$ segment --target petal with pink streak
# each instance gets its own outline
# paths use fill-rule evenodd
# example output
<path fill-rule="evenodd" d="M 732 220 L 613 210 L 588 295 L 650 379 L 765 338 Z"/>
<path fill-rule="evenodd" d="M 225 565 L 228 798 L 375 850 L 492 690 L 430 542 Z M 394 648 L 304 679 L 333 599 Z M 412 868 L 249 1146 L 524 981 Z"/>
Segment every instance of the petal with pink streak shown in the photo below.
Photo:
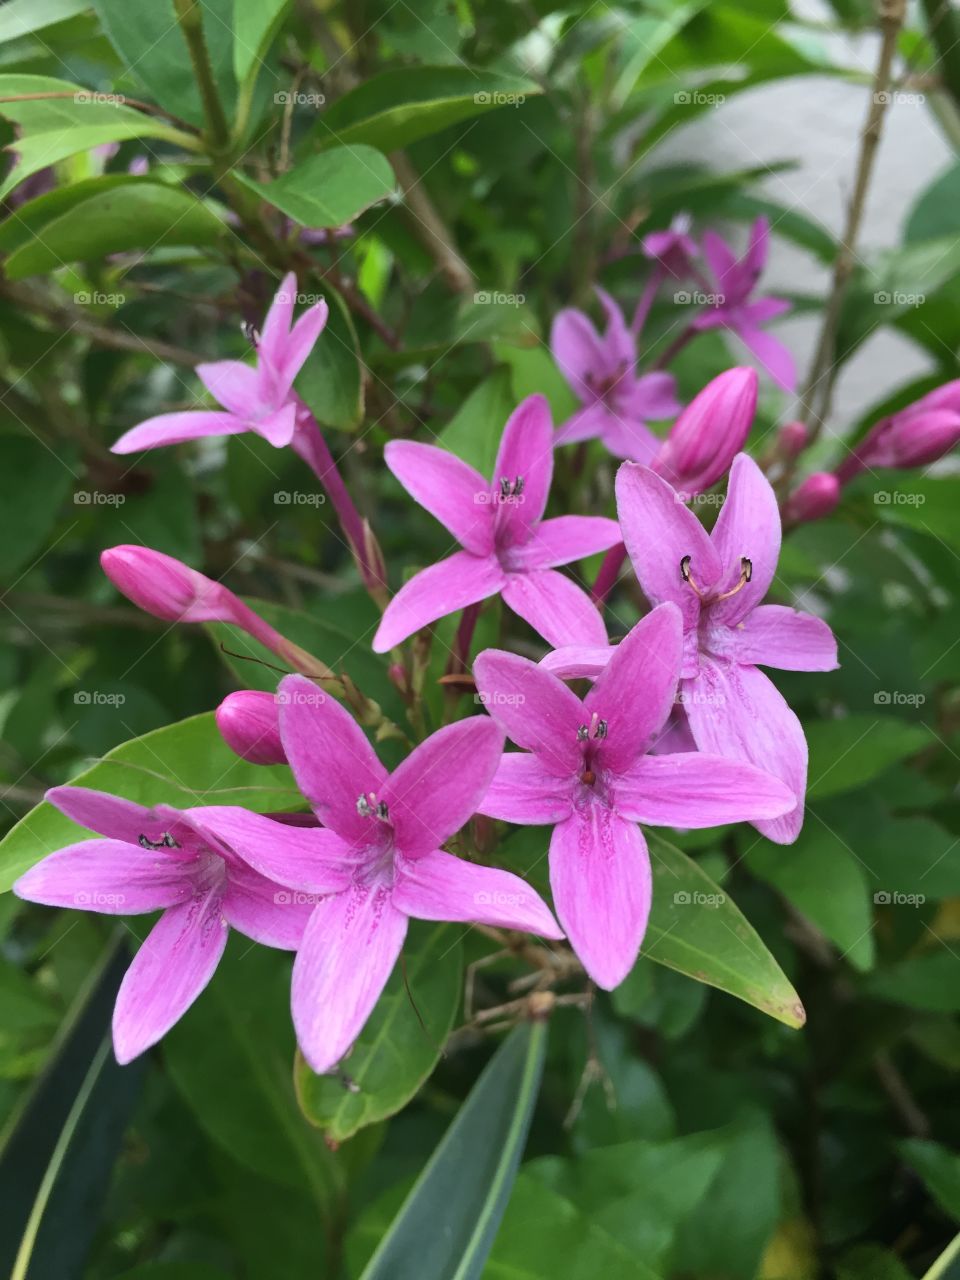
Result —
<path fill-rule="evenodd" d="M 503 753 L 495 775 L 478 807 L 478 811 L 493 818 L 521 825 L 552 825 L 569 817 L 572 811 L 574 776 L 572 772 L 568 778 L 559 777 L 534 754 L 527 752 Z"/>
<path fill-rule="evenodd" d="M 780 605 L 761 605 L 751 611 L 734 630 L 735 642 L 734 655 L 737 662 L 752 665 L 762 665 L 791 671 L 830 671 L 838 668 L 837 645 L 835 636 L 827 623 L 813 615 Z"/>
<path fill-rule="evenodd" d="M 576 412 L 557 429 L 554 439 L 555 445 L 571 444 L 594 438 L 604 438 L 615 421 L 610 411 L 601 400 L 588 404 Z"/>
<path fill-rule="evenodd" d="M 273 412 L 259 419 L 254 425 L 254 430 L 276 448 L 280 448 L 289 445 L 293 438 L 296 426 L 297 414 L 297 406 L 294 401 L 290 401 Z"/>
<path fill-rule="evenodd" d="M 501 547 L 513 546 L 527 541 L 543 515 L 550 489 L 553 469 L 553 430 L 550 409 L 546 398 L 539 393 L 528 397 L 513 411 L 504 428 L 494 466 L 492 480 L 495 489 L 503 478 L 512 485 L 522 479 L 522 501 L 497 504 L 497 541 Z"/>
<path fill-rule="evenodd" d="M 145 850 L 138 845 L 111 839 L 93 839 L 68 846 L 44 858 L 15 882 L 12 889 L 21 898 L 46 905 L 117 915 L 141 914 L 184 902 L 193 892 L 192 872 L 196 869 L 196 860 L 179 858 L 165 849 Z"/>
<path fill-rule="evenodd" d="M 282 366 L 285 351 L 291 328 L 297 291 L 297 280 L 294 272 L 289 272 L 283 278 L 271 304 L 264 321 L 258 346 L 258 359 L 270 366 L 274 373 L 278 372 Z"/>
<path fill-rule="evenodd" d="M 568 515 L 542 521 L 528 542 L 511 550 L 506 557 L 510 566 L 520 571 L 539 570 L 563 565 L 609 549 L 621 541 L 620 528 L 616 521 L 605 517 Z"/>
<path fill-rule="evenodd" d="M 118 454 L 129 454 L 206 437 L 237 434 L 251 429 L 249 424 L 232 414 L 224 412 L 200 410 L 165 414 L 150 418 L 127 431 L 111 447 L 111 451 Z"/>
<path fill-rule="evenodd" d="M 604 311 L 606 322 L 604 338 L 605 359 L 615 366 L 632 371 L 636 361 L 636 343 L 619 305 L 608 292 L 599 286 L 595 286 L 595 291 Z"/>
<path fill-rule="evenodd" d="M 796 363 L 791 351 L 780 339 L 759 328 L 741 324 L 737 329 L 740 339 L 757 360 L 771 379 L 786 392 L 791 393 L 795 391 L 797 383 L 797 374 Z"/>
<path fill-rule="evenodd" d="M 505 603 L 536 630 L 554 648 L 572 644 L 601 646 L 606 640 L 606 631 L 601 615 L 585 591 L 571 579 L 552 569 L 521 573 L 510 573 L 501 594 Z"/>
<path fill-rule="evenodd" d="M 350 884 L 358 856 L 352 845 L 327 828 L 290 825 L 236 806 L 200 806 L 186 812 L 192 824 L 204 833 L 215 845 L 236 856 L 230 860 L 229 871 L 232 877 L 234 868 L 246 864 L 253 869 L 267 882 L 276 882 L 273 888 L 286 887 L 307 893 L 322 894 L 341 891 Z M 358 787 L 351 801 L 354 808 L 362 788 Z"/>
<path fill-rule="evenodd" d="M 388 467 L 412 497 L 446 527 L 466 550 L 484 557 L 493 550 L 495 514 L 490 483 L 473 468 L 445 449 L 411 441 L 390 441 L 383 452 Z"/>
<path fill-rule="evenodd" d="M 255 942 L 278 949 L 295 951 L 299 948 L 308 922 L 321 895 L 291 889 L 280 885 L 243 863 L 238 862 L 228 867 L 228 878 L 222 901 L 222 912 L 229 925 Z"/>
<path fill-rule="evenodd" d="M 649 825 L 697 829 L 737 822 L 781 817 L 796 807 L 795 795 L 785 784 L 768 772 L 738 760 L 694 751 L 675 755 L 661 754 L 641 757 L 616 782 L 616 808 L 623 816 Z"/>
<path fill-rule="evenodd" d="M 716 282 L 722 286 L 728 274 L 737 267 L 737 259 L 727 243 L 715 232 L 709 229 L 704 232 L 702 243 L 703 253 L 709 268 Z"/>
<path fill-rule="evenodd" d="M 739 622 L 764 598 L 775 576 L 781 544 L 781 521 L 776 496 L 771 485 L 753 459 L 742 453 L 735 457 L 731 468 L 727 494 L 711 536 L 712 544 L 723 567 L 723 574 L 719 585 L 725 590 L 733 590 L 741 580 L 743 558 L 750 560 L 750 579 L 730 597 L 710 606 L 711 621 L 722 621 L 731 627 Z"/>
<path fill-rule="evenodd" d="M 49 789 L 44 798 L 77 824 L 108 838 L 136 844 L 140 834 L 147 832 L 153 821 L 154 811 L 150 808 L 104 792 L 77 786 L 65 785 Z"/>
<path fill-rule="evenodd" d="M 196 373 L 207 390 L 227 411 L 245 421 L 250 422 L 261 411 L 260 379 L 255 369 L 238 360 L 224 360 L 215 362 L 198 364 Z"/>
<path fill-rule="evenodd" d="M 372 643 L 373 650 L 378 653 L 387 652 L 417 631 L 458 610 L 496 594 L 506 585 L 506 576 L 494 555 L 481 557 L 466 551 L 459 552 L 418 573 L 403 586 L 388 605 Z"/>
<path fill-rule="evenodd" d="M 282 679 L 278 692 L 281 740 L 298 786 L 323 824 L 347 841 L 365 845 L 369 838 L 369 820 L 357 812 L 357 802 L 360 796 L 379 791 L 388 774 L 361 729 L 346 708 L 303 676 L 292 675 Z"/>
<path fill-rule="evenodd" d="M 329 1072 L 346 1056 L 379 998 L 400 953 L 407 930 L 407 916 L 392 905 L 390 892 L 381 885 L 357 886 L 325 899 L 315 907 L 294 964 L 291 997 L 293 1019 L 300 1047 L 311 1068 L 318 1073 Z"/>
<path fill-rule="evenodd" d="M 327 322 L 329 311 L 327 302 L 322 299 L 307 309 L 293 324 L 283 350 L 277 374 L 278 381 L 277 388 L 281 394 L 286 395 L 307 359 Z"/>
<path fill-rule="evenodd" d="M 619 408 L 609 413 L 602 437 L 604 443 L 610 453 L 619 458 L 643 464 L 649 464 L 657 454 L 662 442 L 637 415 Z"/>
<path fill-rule="evenodd" d="M 437 848 L 462 827 L 476 811 L 497 769 L 504 742 L 504 730 L 487 716 L 472 716 L 443 727 L 417 746 L 384 783 L 378 797 L 387 804 L 398 850 L 409 859 L 426 854 Z"/>
<path fill-rule="evenodd" d="M 522 931 L 555 940 L 563 936 L 545 902 L 523 879 L 509 872 L 475 864 L 438 850 L 411 861 L 400 861 L 393 896 L 394 906 L 409 916 L 423 920 L 475 923 Z"/>
<path fill-rule="evenodd" d="M 639 828 L 603 804 L 589 803 L 553 830 L 549 853 L 551 885 L 557 915 L 568 938 L 589 976 L 603 989 L 610 990 L 620 984 L 634 966 L 646 929 L 652 895 L 652 878 L 647 847 Z"/>
<path fill-rule="evenodd" d="M 555 674 L 562 679 L 579 679 L 583 678 L 594 680 L 607 665 L 615 650 L 615 646 L 583 646 L 571 645 L 561 647 L 550 652 L 538 663 L 542 668 Z"/>
<path fill-rule="evenodd" d="M 595 375 L 604 367 L 605 359 L 603 343 L 589 318 L 579 310 L 568 308 L 558 313 L 551 326 L 550 345 L 554 360 L 579 399 L 586 400 L 590 394 L 588 379 L 590 375 Z"/>
<path fill-rule="evenodd" d="M 633 381 L 623 398 L 624 406 L 636 418 L 643 421 L 660 421 L 675 417 L 683 408 L 677 398 L 676 382 L 673 375 L 662 371 L 655 371 L 641 376 Z"/>
<path fill-rule="evenodd" d="M 703 656 L 700 676 L 694 681 L 684 681 L 684 706 L 691 729 L 700 751 L 745 761 L 772 773 L 782 781 L 798 799 L 796 807 L 782 817 L 757 820 L 753 823 L 761 833 L 777 843 L 793 843 L 802 827 L 807 768 L 807 745 L 799 720 L 768 677 L 754 667 L 719 663 Z"/>
<path fill-rule="evenodd" d="M 578 697 L 558 678 L 520 655 L 490 649 L 480 653 L 474 663 L 473 672 L 481 698 L 492 718 L 497 721 L 516 745 L 533 752 L 550 772 L 560 777 L 572 778 L 580 766 L 581 754 L 577 739 L 577 729 L 584 721 L 584 706 Z"/>

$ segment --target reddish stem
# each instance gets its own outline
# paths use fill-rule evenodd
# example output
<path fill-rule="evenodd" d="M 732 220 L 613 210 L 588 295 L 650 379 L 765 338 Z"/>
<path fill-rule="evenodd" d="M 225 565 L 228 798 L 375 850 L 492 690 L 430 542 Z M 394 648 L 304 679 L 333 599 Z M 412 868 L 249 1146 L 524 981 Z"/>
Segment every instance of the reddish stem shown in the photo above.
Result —
<path fill-rule="evenodd" d="M 621 569 L 626 557 L 626 548 L 622 542 L 607 550 L 591 592 L 592 599 L 599 606 L 603 604 L 616 583 Z"/>

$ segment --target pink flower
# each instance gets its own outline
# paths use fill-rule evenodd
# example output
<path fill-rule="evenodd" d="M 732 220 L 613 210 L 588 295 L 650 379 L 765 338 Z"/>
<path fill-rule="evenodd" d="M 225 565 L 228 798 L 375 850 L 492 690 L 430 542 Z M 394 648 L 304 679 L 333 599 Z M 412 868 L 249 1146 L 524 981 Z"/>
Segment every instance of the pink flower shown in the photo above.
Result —
<path fill-rule="evenodd" d="M 297 279 L 291 272 L 284 278 L 269 310 L 257 347 L 256 368 L 232 359 L 197 365 L 197 373 L 209 393 L 223 406 L 223 411 L 188 411 L 160 415 L 146 420 L 124 434 L 112 447 L 115 453 L 126 454 L 207 436 L 231 435 L 253 430 L 278 448 L 292 442 L 300 406 L 291 386 L 327 322 L 328 308 L 323 299 L 312 306 L 293 323 L 293 312 L 297 294 Z"/>
<path fill-rule="evenodd" d="M 652 890 L 649 856 L 639 823 L 696 829 L 744 819 L 774 818 L 795 806 L 792 792 L 769 773 L 718 754 L 649 754 L 650 747 L 667 723 L 675 700 L 681 664 L 682 624 L 679 607 L 668 602 L 643 618 L 616 648 L 583 702 L 555 675 L 520 656 L 488 649 L 473 664 L 477 685 L 492 716 L 523 751 L 505 754 L 480 807 L 484 814 L 514 823 L 553 826 L 549 855 L 551 886 L 559 920 L 590 977 L 605 990 L 617 986 L 633 967 L 646 929 Z"/>
<path fill-rule="evenodd" d="M 712 290 L 717 301 L 694 320 L 694 329 L 703 330 L 719 327 L 735 332 L 751 352 L 755 355 L 772 379 L 786 391 L 794 391 L 796 384 L 796 369 L 792 354 L 784 344 L 764 331 L 762 326 L 791 309 L 788 301 L 771 297 L 752 298 L 753 293 L 766 262 L 769 246 L 769 223 L 765 217 L 759 217 L 753 225 L 749 246 L 742 259 L 737 259 L 727 243 L 716 232 L 708 231 L 703 236 L 703 251 L 714 280 Z"/>
<path fill-rule="evenodd" d="M 960 378 L 941 386 L 898 412 L 876 423 L 835 472 L 843 484 L 864 469 L 880 467 L 895 468 L 927 466 L 946 454 L 960 442 Z"/>
<path fill-rule="evenodd" d="M 690 274 L 692 263 L 698 252 L 696 243 L 690 235 L 691 220 L 689 214 L 678 214 L 672 221 L 668 229 L 648 233 L 640 242 L 644 256 L 657 263 L 659 267 L 677 281 L 684 279 Z"/>
<path fill-rule="evenodd" d="M 517 876 L 457 858 L 439 848 L 474 814 L 497 767 L 503 743 L 503 733 L 486 717 L 473 717 L 444 727 L 418 746 L 390 775 L 349 713 L 300 676 L 290 676 L 281 682 L 280 721 L 283 743 L 297 782 L 325 829 L 313 833 L 310 854 L 281 827 L 265 840 L 255 816 L 242 810 L 208 808 L 198 811 L 207 827 L 237 850 L 253 867 L 297 891 L 318 896 L 295 961 L 292 988 L 293 1019 L 301 1049 L 315 1072 L 329 1071 L 345 1056 L 377 1001 L 402 948 L 409 918 L 486 923 L 555 939 L 562 936 L 545 902 Z"/>
<path fill-rule="evenodd" d="M 784 519 L 790 523 L 798 523 L 820 519 L 830 514 L 839 504 L 841 493 L 841 485 L 836 475 L 820 472 L 809 475 L 788 498 L 784 507 Z"/>
<path fill-rule="evenodd" d="M 651 464 L 653 469 L 667 480 L 686 498 L 705 491 L 724 475 L 749 434 L 756 408 L 758 379 L 754 370 L 747 368 L 733 368 L 713 379 L 680 414 Z"/>
<path fill-rule="evenodd" d="M 506 422 L 491 482 L 447 450 L 419 443 L 396 441 L 385 446 L 386 464 L 408 492 L 452 533 L 464 549 L 413 576 L 390 601 L 373 642 L 375 652 L 386 652 L 416 631 L 446 615 L 501 592 L 504 602 L 554 645 L 573 642 L 602 643 L 605 633 L 601 617 L 582 588 L 554 568 L 606 549 L 621 541 L 617 522 L 608 518 L 569 515 L 543 521 L 553 470 L 553 435 L 549 410 L 545 398 L 535 394 L 522 402 Z"/>
<path fill-rule="evenodd" d="M 617 303 L 599 287 L 596 291 L 607 317 L 607 329 L 601 337 L 586 314 L 572 308 L 560 312 L 553 321 L 550 346 L 555 361 L 583 407 L 558 429 L 557 443 L 571 443 L 599 437 L 615 456 L 646 462 L 652 458 L 661 442 L 645 423 L 673 417 L 679 410 L 673 376 L 662 371 L 636 376 L 636 342 Z"/>
<path fill-rule="evenodd" d="M 216 723 L 225 742 L 240 757 L 252 763 L 268 765 L 287 763 L 279 732 L 279 715 L 275 696 L 268 692 L 244 690 L 229 694 L 221 703 L 216 712 Z"/>
<path fill-rule="evenodd" d="M 210 981 L 226 944 L 229 927 L 271 947 L 293 950 L 300 944 L 310 910 L 291 901 L 291 895 L 240 860 L 233 851 L 195 820 L 202 810 L 181 811 L 162 805 L 152 809 L 101 792 L 64 785 L 48 792 L 46 799 L 77 823 L 99 833 L 102 838 L 82 841 L 51 854 L 19 878 L 13 887 L 19 897 L 42 904 L 124 916 L 163 911 L 141 946 L 120 986 L 112 1022 L 116 1060 L 125 1064 L 153 1045 L 178 1021 Z M 322 836 L 318 831 L 284 827 L 286 843 L 303 857 Z M 261 835 L 282 829 L 265 816 L 249 814 Z"/>

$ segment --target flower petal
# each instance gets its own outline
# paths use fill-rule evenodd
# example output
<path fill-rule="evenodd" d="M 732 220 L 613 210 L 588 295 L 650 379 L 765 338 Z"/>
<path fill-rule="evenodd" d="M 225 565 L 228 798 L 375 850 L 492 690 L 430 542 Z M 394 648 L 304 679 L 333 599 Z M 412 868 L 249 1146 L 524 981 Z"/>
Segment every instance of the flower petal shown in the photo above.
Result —
<path fill-rule="evenodd" d="M 256 370 L 241 361 L 233 360 L 197 364 L 196 373 L 207 390 L 228 412 L 248 422 L 257 416 L 262 408 L 260 379 Z"/>
<path fill-rule="evenodd" d="M 791 393 L 795 391 L 797 383 L 797 373 L 795 360 L 789 348 L 779 339 L 765 331 L 747 324 L 740 324 L 736 329 L 741 341 L 756 358 L 770 378 L 785 391 Z"/>
<path fill-rule="evenodd" d="M 563 935 L 545 902 L 523 879 L 509 872 L 475 864 L 437 849 L 415 860 L 401 862 L 393 894 L 394 905 L 407 915 L 419 919 L 483 924 L 532 933 L 545 938 L 560 939 Z"/>
<path fill-rule="evenodd" d="M 683 636 L 681 615 L 678 607 L 667 601 L 640 620 L 613 651 L 611 658 L 584 699 L 584 710 L 606 722 L 606 736 L 599 744 L 597 755 L 602 767 L 618 772 L 625 770 L 647 749 L 652 739 L 664 726 L 674 705 L 680 676 Z"/>
<path fill-rule="evenodd" d="M 13 890 L 20 898 L 42 904 L 113 915 L 133 915 L 170 907 L 187 899 L 194 892 L 190 873 L 196 862 L 171 856 L 167 849 L 147 850 L 121 840 L 93 839 L 68 846 L 44 858 L 15 882 Z"/>
<path fill-rule="evenodd" d="M 645 594 L 655 605 L 670 600 L 680 607 L 686 629 L 695 626 L 699 618 L 700 604 L 696 593 L 681 574 L 681 564 L 688 557 L 689 575 L 702 591 L 709 589 L 721 576 L 721 561 L 702 525 L 668 483 L 646 468 L 628 463 L 619 468 L 616 479 L 617 509 L 624 540 L 633 566 Z"/>
<path fill-rule="evenodd" d="M 608 364 L 632 371 L 636 361 L 636 343 L 619 305 L 609 293 L 599 286 L 595 286 L 595 292 L 605 313 L 606 325 L 604 335 L 605 358 Z"/>
<path fill-rule="evenodd" d="M 366 843 L 369 821 L 357 812 L 357 800 L 362 795 L 379 791 L 388 774 L 360 727 L 345 708 L 303 676 L 293 675 L 281 680 L 277 697 L 280 713 L 280 732 L 286 754 L 299 788 L 323 823 L 347 841 Z"/>
<path fill-rule="evenodd" d="M 489 482 L 474 469 L 446 449 L 410 441 L 391 441 L 385 448 L 384 457 L 388 467 L 412 497 L 446 527 L 466 549 L 484 557 L 493 550 L 495 511 Z"/>
<path fill-rule="evenodd" d="M 541 521 L 529 541 L 511 550 L 508 557 L 510 565 L 520 571 L 539 570 L 567 564 L 608 549 L 621 541 L 620 529 L 616 521 L 605 517 L 568 515 Z"/>
<path fill-rule="evenodd" d="M 645 465 L 649 464 L 657 454 L 662 442 L 646 425 L 639 416 L 629 411 L 618 408 L 616 412 L 610 412 L 602 436 L 603 442 L 610 453 L 619 458 L 636 462 Z"/>
<path fill-rule="evenodd" d="M 734 652 L 737 662 L 753 665 L 763 665 L 791 671 L 831 671 L 838 667 L 836 638 L 826 622 L 810 614 L 780 605 L 760 605 L 749 613 L 734 631 L 737 641 Z"/>
<path fill-rule="evenodd" d="M 288 393 L 293 383 L 310 354 L 327 322 L 329 311 L 328 304 L 322 299 L 304 311 L 292 326 L 277 370 L 278 388 L 284 395 Z"/>
<path fill-rule="evenodd" d="M 651 825 L 696 829 L 736 822 L 779 817 L 796 807 L 795 796 L 785 784 L 768 772 L 741 761 L 695 751 L 679 754 L 646 755 L 636 761 L 630 771 L 619 778 L 616 787 L 616 809 L 625 817 Z"/>
<path fill-rule="evenodd" d="M 293 1019 L 300 1047 L 311 1068 L 318 1073 L 330 1071 L 345 1056 L 364 1025 L 387 982 L 402 947 L 407 928 L 407 917 L 393 906 L 389 892 L 381 886 L 357 885 L 345 892 L 325 899 L 315 907 L 294 964 L 291 996 Z"/>
<path fill-rule="evenodd" d="M 506 584 L 501 592 L 504 602 L 529 624 L 555 648 L 570 644 L 601 645 L 606 641 L 606 631 L 601 615 L 585 591 L 572 580 L 554 570 L 539 570 L 532 572 L 508 574 Z"/>
<path fill-rule="evenodd" d="M 711 536 L 712 545 L 723 567 L 722 582 L 726 589 L 732 589 L 741 578 L 743 557 L 750 560 L 751 579 L 731 597 L 710 606 L 711 621 L 720 621 L 732 626 L 745 617 L 765 596 L 775 575 L 781 544 L 781 525 L 778 504 L 772 487 L 757 464 L 747 454 L 736 455 L 731 468 L 727 494 Z"/>
<path fill-rule="evenodd" d="M 713 230 L 708 229 L 704 232 L 702 240 L 702 250 L 708 266 L 716 282 L 722 285 L 728 273 L 737 267 L 737 259 L 727 243 Z"/>
<path fill-rule="evenodd" d="M 771 681 L 754 667 L 727 665 L 702 656 L 700 677 L 695 681 L 684 681 L 684 706 L 691 729 L 700 751 L 745 761 L 772 773 L 782 781 L 798 799 L 797 806 L 783 817 L 754 821 L 758 830 L 776 843 L 793 843 L 802 827 L 807 768 L 807 745 L 799 720 Z"/>
<path fill-rule="evenodd" d="M 519 479 L 523 480 L 522 502 L 497 504 L 498 543 L 503 547 L 514 546 L 528 539 L 543 515 L 550 489 L 553 467 L 553 430 L 549 405 L 544 395 L 536 394 L 528 397 L 514 410 L 504 427 L 492 476 L 494 489 L 503 478 L 513 484 Z"/>
<path fill-rule="evenodd" d="M 655 371 L 636 378 L 629 388 L 629 398 L 625 403 L 635 417 L 641 420 L 661 421 L 673 417 L 679 413 L 682 407 L 677 398 L 676 380 L 673 375 L 662 371 Z"/>
<path fill-rule="evenodd" d="M 554 439 L 556 445 L 576 443 L 589 439 L 605 436 L 611 425 L 615 425 L 615 420 L 606 405 L 601 400 L 586 405 L 575 413 L 557 429 Z"/>
<path fill-rule="evenodd" d="M 613 654 L 615 646 L 586 646 L 570 645 L 563 646 L 548 653 L 539 663 L 542 668 L 551 672 L 563 679 L 576 679 L 583 678 L 594 680 L 606 666 Z"/>
<path fill-rule="evenodd" d="M 590 374 L 596 374 L 605 367 L 605 356 L 602 340 L 587 315 L 577 309 L 569 308 L 558 312 L 551 325 L 550 344 L 552 355 L 561 372 L 579 399 L 586 400 L 591 396 L 587 381 Z"/>
<path fill-rule="evenodd" d="M 181 1017 L 201 993 L 213 975 L 225 947 L 229 930 L 220 910 L 220 893 L 215 890 L 166 911 L 147 936 L 121 983 L 113 1015 L 113 1038 L 116 1057 L 119 1063 L 126 1064 L 157 1042 Z"/>
<path fill-rule="evenodd" d="M 203 410 L 164 414 L 150 418 L 127 431 L 111 447 L 111 451 L 118 454 L 128 454 L 205 437 L 237 434 L 251 429 L 248 423 L 229 413 Z"/>
<path fill-rule="evenodd" d="M 77 824 L 108 838 L 136 844 L 139 836 L 149 830 L 154 818 L 154 810 L 108 793 L 82 787 L 64 785 L 49 789 L 43 798 Z"/>
<path fill-rule="evenodd" d="M 264 321 L 258 346 L 258 359 L 269 366 L 276 373 L 282 366 L 286 346 L 289 338 L 298 286 L 294 272 L 289 272 L 283 278 L 271 304 Z"/>
<path fill-rule="evenodd" d="M 472 671 L 483 702 L 492 717 L 516 745 L 534 752 L 550 772 L 562 777 L 572 777 L 580 766 L 581 754 L 577 739 L 577 729 L 584 719 L 584 708 L 579 698 L 558 678 L 520 655 L 490 649 L 478 654 Z"/>
<path fill-rule="evenodd" d="M 387 804 L 399 851 L 408 858 L 415 858 L 436 849 L 463 826 L 476 811 L 497 769 L 504 742 L 504 731 L 487 716 L 474 716 L 443 727 L 419 744 L 391 775 L 377 795 Z"/>
<path fill-rule="evenodd" d="M 280 949 L 295 951 L 301 944 L 305 929 L 319 898 L 318 894 L 285 888 L 243 863 L 238 862 L 229 866 L 228 879 L 222 901 L 222 914 L 231 927 L 260 944 Z"/>
<path fill-rule="evenodd" d="M 276 887 L 288 887 L 307 893 L 322 894 L 341 891 L 350 884 L 356 865 L 356 855 L 351 845 L 329 828 L 290 825 L 236 806 L 201 806 L 186 811 L 192 824 L 237 857 L 229 863 L 228 874 L 231 878 L 235 867 L 247 864 Z M 352 799 L 353 808 L 362 789 L 358 788 Z"/>
<path fill-rule="evenodd" d="M 647 847 L 639 828 L 604 805 L 591 802 L 553 830 L 550 847 L 550 875 L 555 907 L 560 923 L 589 976 L 602 988 L 612 990 L 627 976 L 636 961 L 647 924 L 652 894 L 652 880 Z"/>
<path fill-rule="evenodd" d="M 502 590 L 506 581 L 506 576 L 494 555 L 481 557 L 466 551 L 459 552 L 423 570 L 410 579 L 390 601 L 372 643 L 374 653 L 387 652 L 418 630 L 460 609 L 483 600 Z"/>
<path fill-rule="evenodd" d="M 562 778 L 547 768 L 537 755 L 527 752 L 503 753 L 495 775 L 478 807 L 478 811 L 494 818 L 522 825 L 551 825 L 569 818 L 572 809 L 572 778 Z"/>

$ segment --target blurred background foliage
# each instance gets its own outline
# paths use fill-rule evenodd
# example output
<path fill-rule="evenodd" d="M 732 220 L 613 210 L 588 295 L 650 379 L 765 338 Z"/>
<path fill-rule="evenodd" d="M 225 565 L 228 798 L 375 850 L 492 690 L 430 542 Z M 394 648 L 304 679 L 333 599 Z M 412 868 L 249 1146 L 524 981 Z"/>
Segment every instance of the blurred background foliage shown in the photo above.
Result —
<path fill-rule="evenodd" d="M 299 460 L 251 435 L 126 458 L 108 452 L 120 432 L 150 415 L 200 403 L 195 361 L 248 353 L 241 322 L 259 322 L 283 269 L 331 302 L 332 320 L 297 386 L 322 423 L 356 501 L 375 526 L 394 581 L 446 551 L 443 532 L 405 497 L 381 464 L 382 444 L 397 435 L 440 440 L 482 466 L 512 405 L 542 389 L 559 420 L 573 405 L 543 343 L 553 313 L 603 283 L 631 306 L 647 271 L 638 238 L 684 211 L 739 238 L 759 213 L 818 270 L 835 259 L 835 237 L 810 208 L 780 206 L 757 185 L 767 167 L 729 173 L 671 160 L 672 131 L 769 81 L 830 75 L 870 89 L 870 67 L 837 56 L 837 34 L 874 32 L 877 16 L 866 0 L 835 0 L 830 11 L 800 15 L 779 1 L 555 4 L 547 0 L 409 0 L 353 3 L 205 0 L 199 5 L 229 136 L 198 138 L 202 106 L 171 0 L 9 0 L 0 10 L 0 117 L 16 166 L 4 182 L 0 232 L 0 789 L 6 825 L 117 745 L 214 707 L 230 689 L 266 678 L 196 628 L 172 628 L 132 609 L 99 571 L 98 553 L 117 542 L 146 543 L 285 609 L 291 633 L 387 703 L 397 697 L 368 644 L 377 619 L 338 531 Z M 787 541 L 774 596 L 826 615 L 839 639 L 842 667 L 829 675 L 775 677 L 806 724 L 811 750 L 809 817 L 796 847 L 771 847 L 750 828 L 690 834 L 678 842 L 735 900 L 805 1002 L 803 1032 L 643 957 L 623 987 L 583 1010 L 563 1007 L 532 1048 L 544 1073 L 522 1165 L 483 1275 L 489 1279 L 889 1280 L 951 1274 L 940 1258 L 960 1219 L 956 1075 L 960 1060 L 960 702 L 960 480 L 947 464 L 934 474 L 859 480 L 835 517 L 797 530 Z M 475 1141 L 509 1144 L 526 1115 L 518 1101 L 499 1130 L 493 1103 L 460 1106 L 498 1037 L 461 1029 L 414 1102 L 396 1114 L 437 1061 L 396 974 L 372 1032 L 403 1060 L 384 1063 L 372 1112 L 334 1082 L 292 1076 L 287 957 L 234 942 L 212 986 L 150 1059 L 120 1071 L 104 1037 L 128 938 L 99 918 L 33 907 L 0 897 L 0 1202 L 0 1263 L 31 1279 L 244 1280 L 358 1276 L 455 1114 Z M 827 465 L 878 416 L 959 373 L 960 163 L 917 192 L 900 241 L 857 260 L 831 353 L 841 367 L 881 325 L 895 328 L 923 355 L 926 371 L 847 422 L 830 422 L 813 462 Z M 515 961 L 488 962 L 490 940 L 424 926 L 407 960 L 412 991 L 434 1038 L 461 1026 L 464 966 L 483 1006 L 510 1000 Z M 952 147 L 959 141 L 956 12 L 931 3 L 909 15 L 898 41 L 897 94 L 921 96 Z M 207 719 L 186 738 L 140 744 L 139 766 L 196 788 L 215 783 L 223 759 Z M 612 514 L 612 462 L 595 442 L 577 465 L 561 454 L 553 509 Z M 692 342 L 675 365 L 685 399 L 739 356 L 714 332 Z M 477 1213 L 460 1155 L 427 1205 L 426 1235 Z M 793 407 L 767 384 L 750 447 L 760 456 Z M 547 836 L 522 832 L 503 859 L 536 876 Z M 676 309 L 663 297 L 650 320 L 649 359 L 668 343 Z M 489 1088 L 511 1099 L 516 1063 L 498 1058 Z M 822 311 L 820 287 L 792 297 L 798 315 Z M 520 629 L 510 643 L 534 653 L 536 638 Z M 432 681 L 426 696 L 439 716 L 445 695 Z M 617 616 L 638 609 L 624 584 Z"/>

